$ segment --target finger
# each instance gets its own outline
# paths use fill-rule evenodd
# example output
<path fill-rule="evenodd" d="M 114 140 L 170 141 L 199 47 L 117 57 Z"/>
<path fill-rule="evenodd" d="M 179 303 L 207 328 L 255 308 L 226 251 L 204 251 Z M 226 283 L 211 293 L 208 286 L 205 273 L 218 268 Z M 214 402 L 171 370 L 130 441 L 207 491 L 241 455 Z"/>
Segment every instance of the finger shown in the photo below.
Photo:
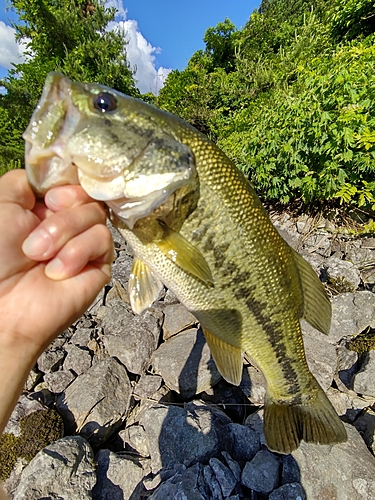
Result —
<path fill-rule="evenodd" d="M 58 253 L 55 258 L 48 263 L 45 268 L 45 273 L 47 277 L 55 281 L 63 280 L 77 275 L 86 267 L 88 263 L 97 267 L 110 278 L 111 272 L 111 266 L 114 256 L 113 242 L 110 232 L 106 226 L 98 224 L 92 227 L 70 240 Z"/>
<path fill-rule="evenodd" d="M 34 260 L 48 260 L 55 256 L 68 241 L 96 224 L 105 224 L 106 215 L 102 206 L 95 202 L 93 202 L 82 206 L 54 213 L 42 221 L 39 225 L 28 237 L 23 243 L 22 248 L 23 252 L 30 258 Z"/>
<path fill-rule="evenodd" d="M 35 196 L 31 188 L 28 183 L 25 171 L 20 169 L 10 171 L 0 177 L 0 202 L 15 203 L 26 209 L 32 210 L 35 204 Z"/>
<path fill-rule="evenodd" d="M 83 190 L 81 186 L 75 185 L 70 185 L 68 186 L 61 186 L 53 188 L 48 191 L 45 196 L 45 203 L 47 207 L 56 212 L 65 209 L 71 208 L 92 202 L 94 200 L 89 197 L 87 193 Z"/>

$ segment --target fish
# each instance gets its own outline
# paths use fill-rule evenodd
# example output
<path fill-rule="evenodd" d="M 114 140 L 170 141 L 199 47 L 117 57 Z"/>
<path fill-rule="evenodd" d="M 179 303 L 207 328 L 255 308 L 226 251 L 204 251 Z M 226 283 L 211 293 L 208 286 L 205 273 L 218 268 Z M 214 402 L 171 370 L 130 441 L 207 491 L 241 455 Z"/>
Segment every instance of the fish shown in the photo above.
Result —
<path fill-rule="evenodd" d="M 269 450 L 288 455 L 299 446 L 301 441 L 324 444 L 340 443 L 347 439 L 345 428 L 325 393 L 309 369 L 306 361 L 300 322 L 302 318 L 325 335 L 330 330 L 331 306 L 321 282 L 311 267 L 277 232 L 252 185 L 219 148 L 208 138 L 182 119 L 136 99 L 99 84 L 75 82 L 58 73 L 50 73 L 47 77 L 40 101 L 23 136 L 25 141 L 25 166 L 29 183 L 40 197 L 53 186 L 79 183 L 91 197 L 106 203 L 112 221 L 133 251 L 134 261 L 129 280 L 129 297 L 134 312 L 140 314 L 156 300 L 164 286 L 170 289 L 199 321 L 214 360 L 223 378 L 231 384 L 239 385 L 242 377 L 244 352 L 267 380 L 264 407 L 264 434 Z"/>

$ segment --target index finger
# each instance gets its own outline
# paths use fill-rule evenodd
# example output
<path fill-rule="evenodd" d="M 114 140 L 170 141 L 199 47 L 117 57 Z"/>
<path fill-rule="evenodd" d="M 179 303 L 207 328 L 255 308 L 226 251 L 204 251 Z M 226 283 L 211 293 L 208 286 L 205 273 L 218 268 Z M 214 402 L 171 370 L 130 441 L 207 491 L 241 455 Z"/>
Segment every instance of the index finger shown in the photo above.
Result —
<path fill-rule="evenodd" d="M 54 212 L 67 209 L 72 208 L 95 201 L 85 192 L 81 186 L 77 185 L 65 185 L 52 188 L 47 192 L 44 199 L 46 206 Z"/>
<path fill-rule="evenodd" d="M 17 169 L 8 172 L 0 177 L 0 203 L 15 203 L 26 209 L 32 210 L 36 202 L 35 196 L 27 180 L 26 174 L 25 170 Z"/>

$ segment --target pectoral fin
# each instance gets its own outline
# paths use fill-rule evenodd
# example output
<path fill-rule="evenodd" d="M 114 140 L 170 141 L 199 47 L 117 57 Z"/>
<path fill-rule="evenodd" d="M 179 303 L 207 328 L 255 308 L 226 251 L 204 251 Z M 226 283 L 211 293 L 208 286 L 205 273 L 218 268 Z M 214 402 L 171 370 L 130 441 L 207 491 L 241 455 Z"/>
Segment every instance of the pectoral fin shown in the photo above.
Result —
<path fill-rule="evenodd" d="M 297 252 L 293 250 L 293 256 L 299 272 L 303 297 L 303 312 L 302 317 L 316 329 L 325 334 L 329 334 L 331 319 L 331 305 L 323 286 L 318 277 L 308 262 L 303 259 Z"/>
<path fill-rule="evenodd" d="M 135 258 L 133 263 L 128 286 L 130 302 L 133 312 L 137 314 L 141 314 L 146 309 L 151 306 L 153 302 L 157 299 L 160 292 L 163 287 L 162 283 L 154 274 L 148 266 L 139 259 Z"/>
<path fill-rule="evenodd" d="M 163 225 L 164 233 L 163 238 L 154 242 L 165 256 L 186 272 L 196 277 L 207 285 L 211 286 L 213 282 L 211 271 L 204 257 L 199 250 L 195 247 L 185 238 L 178 233 Z"/>
<path fill-rule="evenodd" d="M 242 357 L 242 350 L 223 341 L 214 335 L 206 329 L 203 328 L 203 330 L 206 340 L 211 352 L 212 356 L 219 371 L 225 380 L 234 385 L 239 385 L 241 381 L 242 377 L 243 364 Z"/>

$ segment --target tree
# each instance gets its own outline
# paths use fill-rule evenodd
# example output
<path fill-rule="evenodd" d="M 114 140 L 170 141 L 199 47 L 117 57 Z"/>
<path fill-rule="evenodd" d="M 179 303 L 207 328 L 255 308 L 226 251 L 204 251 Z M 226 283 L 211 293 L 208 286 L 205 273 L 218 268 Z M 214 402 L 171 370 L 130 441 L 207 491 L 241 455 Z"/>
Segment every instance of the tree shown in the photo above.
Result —
<path fill-rule="evenodd" d="M 14 66 L 0 83 L 6 88 L 6 93 L 0 96 L 0 108 L 6 112 L 8 123 L 7 128 L 11 137 L 18 137 L 18 147 L 8 148 L 8 135 L 0 137 L 0 166 L 5 153 L 6 161 L 22 159 L 23 154 L 23 142 L 20 135 L 27 125 L 40 96 L 47 73 L 51 71 L 60 71 L 74 80 L 100 83 L 116 89 L 127 94 L 139 97 L 139 92 L 135 85 L 133 75 L 126 58 L 126 42 L 122 33 L 113 31 L 107 29 L 109 22 L 114 19 L 115 10 L 106 8 L 102 0 L 31 0 L 10 0 L 9 4 L 18 14 L 20 22 L 13 25 L 16 31 L 16 41 L 26 41 L 28 58 L 26 62 Z"/>

